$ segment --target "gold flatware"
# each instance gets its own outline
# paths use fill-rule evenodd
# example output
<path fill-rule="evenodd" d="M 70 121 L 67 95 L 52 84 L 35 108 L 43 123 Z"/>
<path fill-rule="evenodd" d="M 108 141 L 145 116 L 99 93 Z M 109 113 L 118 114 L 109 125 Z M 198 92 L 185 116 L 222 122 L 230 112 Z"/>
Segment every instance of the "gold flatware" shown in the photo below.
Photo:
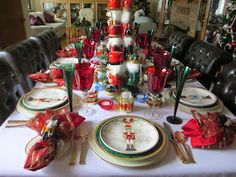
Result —
<path fill-rule="evenodd" d="M 5 128 L 15 128 L 26 127 L 26 124 L 20 124 L 16 125 L 6 125 Z"/>
<path fill-rule="evenodd" d="M 81 145 L 80 152 L 80 157 L 79 164 L 83 165 L 86 164 L 86 159 L 88 148 L 88 137 L 90 132 L 88 131 L 90 131 L 88 125 L 87 127 L 86 123 L 83 123 L 80 128 Z"/>
<path fill-rule="evenodd" d="M 190 147 L 185 143 L 185 139 L 183 134 L 181 132 L 177 131 L 175 133 L 175 137 L 178 142 L 183 146 L 185 151 L 188 158 L 188 162 L 191 163 L 196 163 L 196 162 L 193 157 Z"/>
<path fill-rule="evenodd" d="M 10 124 L 22 124 L 27 122 L 27 120 L 8 120 L 7 123 Z"/>
<path fill-rule="evenodd" d="M 173 132 L 169 124 L 168 124 L 164 122 L 163 124 L 164 126 L 165 131 L 167 134 L 167 136 L 170 142 L 171 142 L 174 147 L 178 157 L 180 161 L 180 162 L 184 163 L 188 163 L 188 162 L 182 150 L 179 146 L 177 141 L 175 140 Z"/>
<path fill-rule="evenodd" d="M 69 165 L 75 165 L 77 160 L 78 152 L 78 141 L 79 143 L 78 134 L 78 129 L 76 128 L 73 133 L 72 140 L 72 145 L 71 154 L 69 162 Z"/>

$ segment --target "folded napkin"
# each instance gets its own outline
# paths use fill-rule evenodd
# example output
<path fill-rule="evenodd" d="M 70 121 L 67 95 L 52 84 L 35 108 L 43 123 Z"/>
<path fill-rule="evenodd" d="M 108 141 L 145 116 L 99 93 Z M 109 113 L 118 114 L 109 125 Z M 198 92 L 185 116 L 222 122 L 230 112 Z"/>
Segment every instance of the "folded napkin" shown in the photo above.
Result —
<path fill-rule="evenodd" d="M 70 49 L 65 49 L 56 51 L 56 55 L 58 58 L 63 57 L 77 57 L 77 53 L 75 48 L 68 48 Z"/>
<path fill-rule="evenodd" d="M 183 131 L 182 132 L 186 137 L 190 137 L 191 139 L 191 143 L 192 147 L 213 148 L 222 148 L 230 145 L 234 143 L 235 139 L 236 131 L 236 123 L 231 120 L 225 116 L 215 112 L 216 113 L 208 113 L 204 115 L 194 110 L 192 112 L 194 118 L 190 120 L 182 127 Z"/>
<path fill-rule="evenodd" d="M 45 73 L 40 72 L 32 74 L 29 75 L 29 79 L 30 77 L 33 81 L 38 82 L 46 83 L 49 82 L 53 82 L 60 86 L 63 86 L 65 84 L 64 79 L 63 79 L 61 70 L 57 68 L 52 68 L 54 69 L 50 69 L 44 72 Z M 73 89 L 78 89 L 78 87 L 76 83 L 76 81 L 77 80 L 73 79 Z"/>
<path fill-rule="evenodd" d="M 55 157 L 57 153 L 58 143 L 60 140 L 64 140 L 67 138 L 71 138 L 73 131 L 86 119 L 77 113 L 67 112 L 64 110 L 59 112 L 51 110 L 48 110 L 44 113 L 39 113 L 32 119 L 26 123 L 27 127 L 28 127 L 36 131 L 43 138 L 36 142 L 30 149 L 25 162 L 24 168 L 33 171 L 40 169 L 48 165 Z"/>

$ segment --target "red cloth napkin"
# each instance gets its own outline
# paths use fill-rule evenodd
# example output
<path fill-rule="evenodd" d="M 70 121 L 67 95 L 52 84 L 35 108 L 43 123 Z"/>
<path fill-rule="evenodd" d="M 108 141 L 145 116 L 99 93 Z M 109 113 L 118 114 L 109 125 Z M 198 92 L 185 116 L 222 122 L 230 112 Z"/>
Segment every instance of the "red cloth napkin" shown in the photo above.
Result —
<path fill-rule="evenodd" d="M 33 145 L 28 154 L 25 163 L 24 168 L 33 171 L 35 171 L 45 167 L 50 164 L 51 161 L 55 159 L 57 148 L 57 140 L 51 138 L 47 140 L 40 140 L 36 143 Z"/>
<path fill-rule="evenodd" d="M 35 117 L 35 118 L 27 122 L 26 126 L 34 130 L 40 135 L 42 135 L 42 132 L 41 132 L 45 125 L 47 121 L 48 120 L 53 117 L 57 117 L 56 118 L 58 122 L 57 126 L 53 130 L 53 135 L 48 138 L 49 139 L 44 140 L 40 140 L 33 145 L 30 150 L 27 156 L 25 163 L 24 168 L 33 171 L 35 171 L 44 167 L 48 165 L 55 158 L 57 151 L 57 142 L 61 139 L 63 139 L 68 138 L 72 136 L 72 132 L 86 119 L 76 113 L 67 112 L 64 110 L 59 112 L 51 110 L 48 110 L 44 113 L 38 113 Z"/>
<path fill-rule="evenodd" d="M 196 117 L 190 120 L 182 127 L 183 131 L 182 132 L 186 137 L 190 137 L 191 139 L 191 143 L 192 147 L 213 148 L 221 148 L 232 144 L 234 140 L 234 138 L 235 132 L 231 130 L 226 126 L 222 124 L 222 123 L 219 119 L 219 114 L 217 113 L 208 113 L 205 115 L 198 113 L 198 116 L 201 116 L 197 118 Z"/>

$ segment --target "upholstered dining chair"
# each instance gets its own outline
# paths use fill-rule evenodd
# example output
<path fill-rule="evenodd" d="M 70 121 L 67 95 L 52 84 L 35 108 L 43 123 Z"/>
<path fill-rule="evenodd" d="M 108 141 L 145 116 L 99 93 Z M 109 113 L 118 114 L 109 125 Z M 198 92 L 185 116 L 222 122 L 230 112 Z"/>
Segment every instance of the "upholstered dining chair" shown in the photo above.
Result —
<path fill-rule="evenodd" d="M 47 31 L 42 32 L 35 36 L 31 37 L 30 36 L 30 40 L 33 40 L 37 42 L 40 47 L 41 45 L 41 47 L 45 53 L 49 62 L 50 63 L 56 59 L 56 51 L 62 48 L 61 47 L 59 40 L 56 35 L 55 33 L 50 30 L 45 30 Z"/>
<path fill-rule="evenodd" d="M 178 61 L 182 61 L 184 58 L 184 57 L 190 46 L 196 39 L 190 36 L 183 32 L 179 31 L 174 31 L 169 37 L 165 45 L 165 49 L 169 51 L 171 51 L 172 46 L 174 46 L 176 47 L 175 51 L 173 55 L 174 58 L 180 60 Z"/>
<path fill-rule="evenodd" d="M 17 82 L 17 79 L 16 74 L 12 69 L 8 63 L 3 60 L 0 60 L 0 125 L 4 122 L 7 117 L 12 113 L 16 106 L 18 99 L 24 94 L 22 86 Z"/>
<path fill-rule="evenodd" d="M 217 72 L 219 71 L 221 66 L 226 64 L 232 61 L 232 56 L 228 53 L 219 48 L 217 48 L 213 46 L 202 41 L 196 41 L 192 43 L 192 44 L 185 55 L 185 56 L 182 61 L 185 65 L 189 66 L 196 69 L 200 71 L 201 75 L 198 79 L 208 90 L 214 81 L 215 82 Z"/>

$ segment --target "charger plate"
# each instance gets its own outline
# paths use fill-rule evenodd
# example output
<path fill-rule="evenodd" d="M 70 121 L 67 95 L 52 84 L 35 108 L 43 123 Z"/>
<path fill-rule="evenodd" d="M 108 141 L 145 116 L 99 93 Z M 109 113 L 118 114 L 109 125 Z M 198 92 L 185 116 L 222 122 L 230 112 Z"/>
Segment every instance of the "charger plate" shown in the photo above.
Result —
<path fill-rule="evenodd" d="M 191 115 L 191 110 L 196 110 L 201 113 L 204 114 L 208 112 L 221 112 L 223 110 L 224 106 L 223 102 L 218 98 L 217 97 L 217 101 L 214 105 L 206 107 L 193 107 L 185 105 L 181 103 L 179 104 L 178 109 L 184 112 L 190 113 Z M 169 92 L 165 94 L 165 99 L 167 103 L 174 105 L 175 99 L 173 97 L 173 91 L 176 89 L 170 89 L 170 91 Z"/>
<path fill-rule="evenodd" d="M 147 152 L 143 154 L 128 154 L 130 155 L 124 154 L 119 154 L 123 156 L 118 156 L 117 154 L 113 154 L 109 149 L 105 149 L 106 146 L 100 145 L 101 141 L 99 141 L 99 128 L 101 128 L 104 123 L 110 119 L 106 119 L 96 126 L 96 127 L 93 132 L 94 133 L 90 135 L 89 143 L 91 148 L 96 155 L 100 158 L 112 164 L 121 166 L 130 167 L 137 167 L 150 165 L 158 162 L 164 158 L 167 153 L 168 147 L 169 145 L 165 134 L 163 130 L 159 125 L 148 120 L 149 122 L 154 124 L 158 131 L 160 136 L 160 140 L 157 148 L 153 148 L 150 152 Z M 112 117 L 111 119 L 126 117 L 138 117 L 136 116 L 130 116 L 124 115 L 126 116 L 120 116 Z M 145 119 L 140 117 L 138 118 L 142 119 L 147 120 Z"/>
<path fill-rule="evenodd" d="M 39 89 L 34 89 L 25 95 L 23 97 L 22 101 L 25 107 L 26 107 L 33 110 L 40 111 L 48 109 L 56 108 L 65 104 L 68 102 L 67 92 L 65 89 L 59 88 L 43 88 Z"/>
<path fill-rule="evenodd" d="M 117 152 L 125 154 L 137 154 L 145 152 L 153 148 L 158 142 L 159 138 L 159 134 L 157 129 L 154 125 L 147 121 L 143 119 L 141 119 L 137 117 L 132 117 L 134 121 L 130 124 L 132 127 L 132 132 L 133 132 L 135 136 L 135 140 L 134 145 L 135 150 L 131 151 L 126 149 L 128 148 L 127 147 L 124 135 L 123 135 L 125 127 L 125 123 L 122 120 L 122 118 L 111 119 L 111 120 L 105 122 L 102 126 L 98 131 L 100 135 L 100 139 L 105 146 L 114 151 Z"/>
<path fill-rule="evenodd" d="M 182 92 L 180 100 L 180 104 L 181 103 L 187 106 L 196 107 L 208 107 L 213 105 L 216 104 L 217 100 L 217 98 L 214 94 L 207 90 L 202 88 L 192 87 L 185 87 Z M 174 99 L 176 97 L 175 92 L 176 91 L 173 91 L 173 95 Z"/>
<path fill-rule="evenodd" d="M 45 111 L 46 110 L 41 111 L 35 110 L 33 110 L 27 107 L 23 104 L 23 97 L 21 97 L 18 101 L 16 108 L 18 112 L 19 112 L 25 115 L 30 116 L 35 116 L 37 113 Z M 82 99 L 78 96 L 74 94 L 73 95 L 73 106 L 74 110 L 78 110 L 79 106 L 79 103 Z M 58 111 L 65 108 L 68 109 L 69 109 L 69 102 L 67 102 L 67 103 L 63 105 L 56 108 L 53 108 L 53 110 L 58 110 Z"/>
<path fill-rule="evenodd" d="M 59 159 L 63 157 L 68 154 L 69 151 L 71 147 L 71 143 L 72 144 L 70 139 L 66 139 L 64 140 L 63 141 L 63 145 L 57 149 L 56 159 Z M 27 144 L 25 148 L 25 153 L 28 154 L 32 146 L 38 141 L 42 139 L 42 137 L 41 136 L 37 136 L 33 138 L 32 138 Z"/>

